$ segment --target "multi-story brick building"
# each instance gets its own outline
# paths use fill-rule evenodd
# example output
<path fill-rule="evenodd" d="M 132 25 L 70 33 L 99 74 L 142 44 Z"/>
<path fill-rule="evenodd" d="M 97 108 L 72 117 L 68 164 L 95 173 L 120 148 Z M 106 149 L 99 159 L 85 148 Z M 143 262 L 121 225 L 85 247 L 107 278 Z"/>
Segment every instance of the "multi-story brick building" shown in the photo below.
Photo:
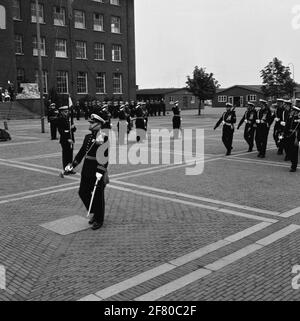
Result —
<path fill-rule="evenodd" d="M 134 11 L 134 0 L 38 0 L 41 36 L 41 47 L 44 89 L 47 93 L 51 88 L 55 88 L 58 93 L 70 93 L 74 99 L 78 99 L 88 94 L 95 96 L 100 100 L 108 99 L 136 99 L 135 54 Z M 1 60 L 0 71 L 0 86 L 6 86 L 8 79 L 20 84 L 37 82 L 38 64 L 36 9 L 34 0 L 0 0 L 0 15 L 4 16 L 6 20 L 5 26 L 0 26 L 0 54 Z"/>

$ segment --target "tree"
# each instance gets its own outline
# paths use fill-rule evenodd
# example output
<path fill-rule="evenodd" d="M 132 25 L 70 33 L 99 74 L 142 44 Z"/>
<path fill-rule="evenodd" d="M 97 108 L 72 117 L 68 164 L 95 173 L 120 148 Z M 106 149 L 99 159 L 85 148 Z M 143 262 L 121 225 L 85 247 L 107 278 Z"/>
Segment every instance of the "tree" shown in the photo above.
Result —
<path fill-rule="evenodd" d="M 216 93 L 216 89 L 220 86 L 218 83 L 218 81 L 214 78 L 212 73 L 207 73 L 205 69 L 206 68 L 199 68 L 197 65 L 194 69 L 193 74 L 193 79 L 188 76 L 187 77 L 188 79 L 186 83 L 187 85 L 187 90 L 193 93 L 199 100 L 198 116 L 199 115 L 201 115 L 201 109 L 202 103 L 206 100 L 213 99 Z"/>
<path fill-rule="evenodd" d="M 291 78 L 291 72 L 289 67 L 285 67 L 279 59 L 275 57 L 260 73 L 263 80 L 263 85 L 261 88 L 265 96 L 270 97 L 278 98 L 286 96 L 292 97 L 296 85 L 295 81 Z"/>

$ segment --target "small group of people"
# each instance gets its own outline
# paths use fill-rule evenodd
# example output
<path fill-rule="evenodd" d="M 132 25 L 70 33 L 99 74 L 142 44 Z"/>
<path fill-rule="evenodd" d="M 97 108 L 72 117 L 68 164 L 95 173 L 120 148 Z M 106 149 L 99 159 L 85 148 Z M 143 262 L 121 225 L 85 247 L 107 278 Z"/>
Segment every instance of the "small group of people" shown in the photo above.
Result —
<path fill-rule="evenodd" d="M 300 136 L 300 98 L 295 99 L 295 106 L 293 106 L 292 100 L 279 98 L 272 106 L 272 111 L 268 103 L 265 99 L 260 99 L 260 109 L 256 111 L 256 107 L 252 102 L 248 102 L 248 108 L 237 126 L 237 130 L 245 123 L 244 134 L 244 138 L 249 147 L 248 152 L 252 152 L 255 142 L 258 153 L 257 157 L 265 159 L 267 146 L 268 137 L 271 126 L 275 121 L 273 136 L 275 142 L 278 149 L 277 154 L 282 155 L 285 151 L 285 161 L 291 161 L 291 167 L 290 172 L 296 172 L 298 164 L 298 156 Z M 226 103 L 226 110 L 216 124 L 214 129 L 218 128 L 222 123 L 223 127 L 222 140 L 227 150 L 226 155 L 231 155 L 234 130 L 234 125 L 237 121 L 236 116 L 235 109 L 231 103 Z"/>
<path fill-rule="evenodd" d="M 15 95 L 15 88 L 13 83 L 9 81 L 8 80 L 7 87 L 7 88 L 0 87 L 0 102 L 7 102 L 14 101 Z"/>

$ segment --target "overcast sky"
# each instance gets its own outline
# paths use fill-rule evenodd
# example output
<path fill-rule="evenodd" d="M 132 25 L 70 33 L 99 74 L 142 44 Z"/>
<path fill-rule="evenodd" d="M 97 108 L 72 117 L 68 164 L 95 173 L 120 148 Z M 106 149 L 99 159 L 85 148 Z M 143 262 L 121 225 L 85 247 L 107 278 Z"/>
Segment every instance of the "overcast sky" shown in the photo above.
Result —
<path fill-rule="evenodd" d="M 300 23 L 299 13 L 292 13 L 296 6 L 300 7 L 300 0 L 157 0 L 135 0 L 136 38 L 136 53 L 137 83 L 140 88 L 171 87 L 180 87 L 185 86 L 186 76 L 191 75 L 195 65 L 206 67 L 208 72 L 212 72 L 223 88 L 236 84 L 260 84 L 259 71 L 265 66 L 276 56 L 287 66 L 289 62 L 294 64 L 296 81 L 300 84 L 300 29 L 293 28 L 293 23 Z"/>

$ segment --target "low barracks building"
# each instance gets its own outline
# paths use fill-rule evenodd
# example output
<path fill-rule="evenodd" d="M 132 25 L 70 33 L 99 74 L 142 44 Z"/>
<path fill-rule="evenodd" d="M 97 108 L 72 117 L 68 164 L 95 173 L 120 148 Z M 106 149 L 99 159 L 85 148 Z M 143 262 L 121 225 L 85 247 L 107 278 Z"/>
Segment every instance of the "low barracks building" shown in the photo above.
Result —
<path fill-rule="evenodd" d="M 199 99 L 197 98 L 190 92 L 185 88 L 157 88 L 155 89 L 141 89 L 137 90 L 137 99 L 147 101 L 155 100 L 159 100 L 163 99 L 166 105 L 166 110 L 171 110 L 174 105 L 174 101 L 178 101 L 181 109 L 197 109 L 199 105 Z"/>
<path fill-rule="evenodd" d="M 134 0 L 39 0 L 39 11 L 40 21 L 44 90 L 45 94 L 52 88 L 56 88 L 58 93 L 71 94 L 74 99 L 79 99 L 87 94 L 95 96 L 100 100 L 111 99 L 136 100 L 135 49 L 134 14 Z M 8 80 L 18 83 L 37 83 L 38 65 L 36 16 L 35 0 L 0 0 L 0 52 L 1 62 L 0 87 L 6 87 Z"/>
<path fill-rule="evenodd" d="M 230 103 L 234 106 L 239 107 L 245 107 L 249 101 L 257 105 L 260 99 L 266 99 L 261 89 L 261 85 L 236 85 L 226 89 L 218 89 L 216 94 L 212 101 L 212 107 L 225 107 L 226 103 Z"/>

